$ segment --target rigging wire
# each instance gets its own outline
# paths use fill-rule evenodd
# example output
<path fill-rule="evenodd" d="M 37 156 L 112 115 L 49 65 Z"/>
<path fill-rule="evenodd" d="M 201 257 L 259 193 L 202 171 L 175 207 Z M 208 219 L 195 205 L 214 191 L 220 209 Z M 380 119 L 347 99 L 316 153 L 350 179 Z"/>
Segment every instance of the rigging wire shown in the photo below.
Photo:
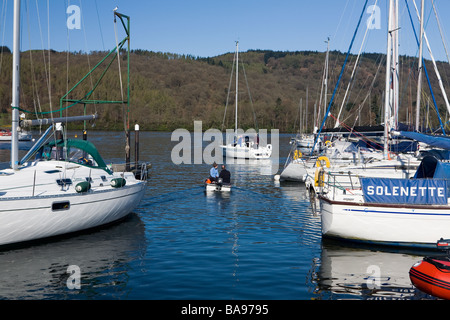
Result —
<path fill-rule="evenodd" d="M 66 92 L 68 92 L 69 88 L 69 66 L 70 48 L 70 37 L 69 28 L 66 28 L 66 41 L 67 45 L 66 60 Z M 70 5 L 70 0 L 69 0 L 67 4 L 66 5 L 68 8 Z M 68 113 L 67 109 L 65 110 L 66 114 L 66 118 L 68 114 Z M 68 103 L 66 101 L 66 107 Z M 66 124 L 67 126 L 67 121 Z"/>
<path fill-rule="evenodd" d="M 35 113 L 38 119 L 38 112 L 37 108 L 39 107 L 39 110 L 41 110 L 41 107 L 39 94 L 37 86 L 37 82 L 36 77 L 33 60 L 32 50 L 30 50 L 29 49 L 30 63 L 32 92 L 33 98 L 33 104 Z M 31 35 L 30 24 L 31 26 L 30 19 L 30 10 L 29 1 L 27 0 L 26 5 L 27 23 L 27 27 L 29 43 L 30 49 L 31 49 Z"/>
<path fill-rule="evenodd" d="M 441 38 L 445 51 L 447 57 L 447 61 L 449 62 L 450 65 L 450 60 L 446 44 L 446 42 L 441 26 L 440 21 L 435 5 L 435 1 L 433 0 L 431 0 L 432 5 L 433 9 L 436 19 L 440 33 Z"/>
<path fill-rule="evenodd" d="M 438 119 L 442 130 L 445 136 L 445 133 L 444 126 L 442 122 L 437 104 L 435 98 L 433 90 L 431 86 L 430 80 L 428 74 L 425 62 L 423 65 L 423 70 L 425 74 L 430 91 L 432 96 L 435 109 L 438 116 Z M 419 44 L 419 40 L 413 23 L 411 12 L 409 8 L 409 6 L 406 0 L 405 1 L 406 7 L 407 7 L 410 20 L 411 24 L 417 44 Z M 422 91 L 424 90 L 423 88 Z"/>
<path fill-rule="evenodd" d="M 50 110 L 52 111 L 52 100 L 51 81 L 51 73 L 50 75 L 51 69 L 51 51 L 50 32 L 50 5 L 49 0 L 47 0 L 47 31 L 48 51 L 48 70 L 49 74 L 48 81 L 49 101 Z M 53 114 L 51 117 L 52 117 L 53 120 Z"/>
<path fill-rule="evenodd" d="M 99 28 L 102 43 L 102 47 L 104 51 L 105 49 L 104 41 L 103 37 L 103 34 L 101 26 L 99 12 L 97 4 L 97 0 L 94 1 L 97 15 L 97 17 Z"/>
<path fill-rule="evenodd" d="M 312 150 L 313 150 L 314 150 L 321 132 L 327 119 L 327 117 L 329 113 L 340 82 L 346 65 L 356 36 L 364 13 L 367 5 L 368 0 L 366 0 L 363 7 L 357 26 L 354 33 L 345 58 L 344 63 L 342 67 L 334 90 L 325 115 L 324 116 L 322 123 L 315 140 Z M 312 154 L 313 151 L 310 153 Z"/>
<path fill-rule="evenodd" d="M 431 0 L 433 9 L 438 26 L 441 38 L 444 48 L 447 57 L 447 61 L 450 65 L 450 60 L 447 48 L 445 36 L 442 30 L 440 20 L 438 13 L 436 9 L 435 2 L 434 0 Z M 444 71 L 446 83 L 447 87 L 449 84 L 447 72 L 447 69 L 444 69 Z M 449 114 L 447 112 L 446 117 L 447 118 L 448 118 Z M 446 125 L 448 122 L 449 121 L 446 121 Z"/>
<path fill-rule="evenodd" d="M 1 73 L 3 57 L 4 49 L 5 48 L 4 44 L 6 24 L 6 20 L 7 2 L 9 1 L 5 0 L 2 4 L 2 12 L 3 26 L 2 39 L 2 43 L 0 55 L 0 73 Z"/>
<path fill-rule="evenodd" d="M 85 46 L 86 53 L 89 70 L 91 70 L 90 56 L 89 51 L 86 32 L 86 28 L 84 23 L 84 19 L 81 19 L 81 21 L 83 25 L 83 30 Z M 92 76 L 92 74 L 89 75 L 91 86 L 92 91 L 94 87 Z M 80 8 L 81 12 L 83 12 L 82 3 L 82 1 L 80 0 Z"/>
<path fill-rule="evenodd" d="M 378 74 L 379 74 L 384 62 L 384 55 L 380 55 L 379 57 L 379 61 L 377 69 L 370 85 L 365 96 L 363 100 L 360 104 L 357 110 L 359 112 L 361 111 L 370 95 L 373 88 L 377 79 Z M 354 114 L 349 113 L 349 114 L 343 121 L 345 122 Z M 365 84 L 366 82 L 369 78 L 369 76 L 368 76 L 365 81 L 364 85 L 361 86 L 361 91 L 365 88 Z M 371 112 L 370 108 L 369 112 Z M 370 107 L 370 103 L 369 106 Z"/>
<path fill-rule="evenodd" d="M 241 64 L 243 71 L 247 89 L 252 110 L 253 118 L 255 125 L 255 130 L 258 130 L 258 127 L 256 113 L 254 107 L 253 101 L 248 82 L 247 73 L 246 75 L 245 67 L 243 62 L 241 62 Z M 223 131 L 226 118 L 226 114 L 229 102 L 229 97 L 230 95 L 233 76 L 234 68 L 236 61 L 236 51 L 234 54 L 233 60 L 232 69 L 229 82 L 227 97 L 226 102 L 224 116 L 223 118 L 221 131 Z M 238 67 L 236 64 L 236 72 L 238 72 Z M 237 128 L 234 129 L 237 130 Z"/>
<path fill-rule="evenodd" d="M 228 104 L 229 102 L 229 97 L 231 89 L 231 87 L 233 76 L 234 68 L 236 57 L 236 53 L 234 53 L 232 67 L 232 69 L 230 77 L 228 89 L 226 102 L 224 115 L 222 125 L 221 131 L 223 132 L 226 116 Z"/>
<path fill-rule="evenodd" d="M 255 130 L 258 130 L 257 120 L 255 111 L 252 98 L 250 91 L 249 84 L 248 86 L 248 81 L 245 69 L 244 63 L 242 61 L 242 65 L 244 76 L 246 83 L 248 93 L 252 110 L 255 126 Z"/>
<path fill-rule="evenodd" d="M 45 78 L 48 88 L 50 85 L 50 79 L 49 81 L 50 71 L 48 67 L 47 68 L 47 63 L 45 55 L 45 51 L 44 47 L 43 36 L 41 21 L 38 0 L 36 0 L 36 5 L 37 19 L 39 30 L 40 35 L 43 59 L 44 67 Z M 50 96 L 49 99 L 50 100 L 51 100 Z"/>
<path fill-rule="evenodd" d="M 117 25 L 116 18 L 114 18 L 114 28 L 116 45 L 117 55 L 118 66 L 119 74 L 120 90 L 122 102 L 123 111 L 123 115 L 125 114 L 124 109 L 124 102 L 123 104 L 124 99 L 123 86 L 122 76 L 120 60 L 120 51 L 118 39 Z M 126 129 L 126 119 L 124 115 L 124 126 Z"/>
<path fill-rule="evenodd" d="M 116 57 L 118 62 L 118 68 L 119 74 L 120 88 L 121 98 L 122 110 L 124 125 L 124 129 L 126 137 L 129 137 L 129 120 L 128 115 L 125 111 L 124 97 L 122 76 L 120 60 L 120 50 L 118 38 L 117 25 L 117 21 L 116 16 L 114 11 L 114 28 L 116 44 L 117 53 Z M 129 154 L 130 149 L 129 140 L 129 138 L 125 139 L 126 146 L 125 147 L 125 154 Z M 129 97 L 127 99 L 127 103 L 129 103 L 128 99 Z M 130 40 L 128 37 L 128 41 Z"/>
<path fill-rule="evenodd" d="M 334 128 L 337 128 L 339 125 L 339 121 L 344 104 L 348 101 L 347 96 L 351 85 L 353 86 L 356 70 L 358 69 L 359 65 L 360 58 L 362 51 L 363 47 L 365 46 L 368 33 L 370 29 L 370 25 L 368 22 L 367 25 L 365 33 L 355 62 L 350 79 L 345 92 L 339 112 L 337 118 Z M 374 9 L 371 14 L 370 19 L 374 18 L 375 11 Z M 378 0 L 376 0 L 374 5 L 376 8 L 378 1 Z"/>

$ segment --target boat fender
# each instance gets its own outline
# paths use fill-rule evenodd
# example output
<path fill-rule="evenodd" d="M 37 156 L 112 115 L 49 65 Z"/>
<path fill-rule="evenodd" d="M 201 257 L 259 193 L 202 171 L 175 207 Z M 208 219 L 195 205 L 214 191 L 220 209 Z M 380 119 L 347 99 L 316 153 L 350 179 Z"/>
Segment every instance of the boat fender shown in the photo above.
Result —
<path fill-rule="evenodd" d="M 295 150 L 293 159 L 296 160 L 302 157 L 302 153 L 298 150 Z"/>
<path fill-rule="evenodd" d="M 324 173 L 323 166 L 322 168 L 321 166 L 317 168 L 315 173 L 315 177 L 314 181 L 315 181 L 314 185 L 317 187 L 323 187 L 324 185 Z"/>
<path fill-rule="evenodd" d="M 325 161 L 325 166 L 328 168 L 330 168 L 330 161 L 328 157 L 324 156 L 321 156 L 317 158 L 316 163 L 316 167 L 322 167 L 323 165 L 322 161 Z"/>
<path fill-rule="evenodd" d="M 115 178 L 111 180 L 111 186 L 115 188 L 119 188 L 125 186 L 126 182 L 127 181 L 123 178 Z"/>
<path fill-rule="evenodd" d="M 86 181 L 84 181 L 79 183 L 75 186 L 75 190 L 79 193 L 81 193 L 86 192 L 90 190 L 91 186 L 90 182 Z"/>

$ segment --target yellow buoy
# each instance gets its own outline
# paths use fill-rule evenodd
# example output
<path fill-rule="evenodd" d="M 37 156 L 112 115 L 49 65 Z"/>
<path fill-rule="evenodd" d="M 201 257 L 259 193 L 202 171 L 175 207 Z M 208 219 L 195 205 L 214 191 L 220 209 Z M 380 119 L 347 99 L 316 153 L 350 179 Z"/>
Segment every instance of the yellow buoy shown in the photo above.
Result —
<path fill-rule="evenodd" d="M 325 162 L 325 166 L 328 168 L 330 168 L 330 161 L 328 157 L 324 156 L 321 156 L 317 158 L 316 163 L 316 167 L 323 167 L 323 161 Z"/>

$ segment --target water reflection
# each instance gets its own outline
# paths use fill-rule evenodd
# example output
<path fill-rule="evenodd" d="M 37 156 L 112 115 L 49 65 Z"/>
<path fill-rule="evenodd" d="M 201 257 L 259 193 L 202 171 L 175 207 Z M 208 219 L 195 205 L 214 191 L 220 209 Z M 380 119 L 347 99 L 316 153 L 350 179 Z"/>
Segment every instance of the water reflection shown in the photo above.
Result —
<path fill-rule="evenodd" d="M 126 296 L 131 289 L 127 286 L 129 278 L 128 273 L 133 263 L 142 260 L 146 246 L 144 225 L 136 214 L 132 214 L 124 220 L 116 224 L 93 231 L 45 242 L 36 242 L 30 246 L 0 252 L 0 298 L 5 299 L 60 299 L 65 298 L 88 299 L 120 298 Z M 67 285 L 70 274 L 66 271 L 71 264 L 80 267 L 81 277 L 81 288 L 70 290 Z"/>
<path fill-rule="evenodd" d="M 430 299 L 434 298 L 416 289 L 412 284 L 409 278 L 409 270 L 413 264 L 422 259 L 421 253 L 408 253 L 402 252 L 370 250 L 362 248 L 324 240 L 322 246 L 320 265 L 315 264 L 318 270 L 314 275 L 313 281 L 317 282 L 315 293 L 318 299 L 330 299 L 334 300 L 345 299 L 378 300 L 407 300 Z"/>
<path fill-rule="evenodd" d="M 244 172 L 250 175 L 260 175 L 269 176 L 277 173 L 278 169 L 278 159 L 263 159 L 259 160 L 251 159 L 226 159 L 226 163 L 228 168 L 233 168 L 237 171 Z"/>

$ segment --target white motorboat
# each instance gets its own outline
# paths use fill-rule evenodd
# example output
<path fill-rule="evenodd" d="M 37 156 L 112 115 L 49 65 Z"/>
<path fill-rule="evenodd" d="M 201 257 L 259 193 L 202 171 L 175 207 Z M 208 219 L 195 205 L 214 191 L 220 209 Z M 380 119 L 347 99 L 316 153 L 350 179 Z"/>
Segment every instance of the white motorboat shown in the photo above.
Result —
<path fill-rule="evenodd" d="M 207 192 L 231 192 L 231 184 L 224 184 L 208 183 L 210 184 L 205 184 L 206 193 Z"/>
<path fill-rule="evenodd" d="M 92 228 L 119 220 L 132 212 L 139 204 L 145 192 L 146 180 L 137 180 L 133 173 L 124 171 L 116 172 L 106 164 L 93 144 L 81 139 L 74 140 L 64 139 L 62 125 L 51 125 L 24 157 L 19 162 L 18 154 L 19 97 L 20 43 L 20 0 L 15 0 L 14 5 L 13 87 L 12 116 L 11 168 L 0 170 L 0 245 L 14 244 L 71 233 Z M 122 20 L 121 15 L 115 11 L 115 16 Z"/>
<path fill-rule="evenodd" d="M 232 185 L 229 183 L 223 183 L 221 178 L 220 177 L 218 181 L 219 182 L 211 181 L 208 179 L 206 180 L 205 185 L 205 191 L 208 192 L 231 192 Z"/>

